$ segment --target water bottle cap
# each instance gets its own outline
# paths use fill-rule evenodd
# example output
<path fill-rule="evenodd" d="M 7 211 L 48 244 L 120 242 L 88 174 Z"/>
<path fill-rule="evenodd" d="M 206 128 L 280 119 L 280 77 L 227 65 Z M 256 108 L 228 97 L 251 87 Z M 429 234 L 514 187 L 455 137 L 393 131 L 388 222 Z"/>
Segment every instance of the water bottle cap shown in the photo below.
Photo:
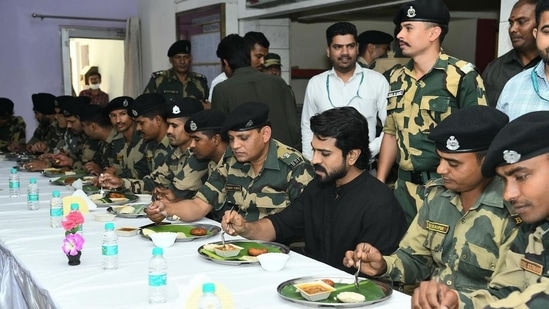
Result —
<path fill-rule="evenodd" d="M 205 293 L 215 293 L 215 284 L 213 283 L 204 283 L 202 287 L 202 292 Z"/>
<path fill-rule="evenodd" d="M 113 222 L 107 222 L 109 223 L 105 223 L 105 230 L 114 230 L 115 227 Z"/>
<path fill-rule="evenodd" d="M 163 249 L 158 247 L 154 247 L 152 250 L 153 257 L 154 256 L 159 255 L 163 255 Z"/>
<path fill-rule="evenodd" d="M 10 172 L 12 173 L 10 174 L 14 174 L 17 173 L 17 169 L 15 168 L 11 168 Z"/>
<path fill-rule="evenodd" d="M 57 191 L 53 191 L 52 193 L 52 197 L 60 197 L 60 192 L 56 190 Z"/>
<path fill-rule="evenodd" d="M 36 183 L 36 178 L 30 178 L 29 181 L 29 183 L 34 184 Z"/>
<path fill-rule="evenodd" d="M 71 210 L 78 210 L 79 208 L 79 204 L 77 203 L 72 203 L 70 207 Z"/>

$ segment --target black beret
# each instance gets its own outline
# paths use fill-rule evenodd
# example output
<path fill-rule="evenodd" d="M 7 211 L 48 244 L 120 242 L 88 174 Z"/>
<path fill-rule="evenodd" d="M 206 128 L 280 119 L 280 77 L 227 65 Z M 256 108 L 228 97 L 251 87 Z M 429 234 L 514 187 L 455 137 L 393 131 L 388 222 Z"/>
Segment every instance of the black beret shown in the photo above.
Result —
<path fill-rule="evenodd" d="M 62 111 L 65 117 L 73 116 L 77 116 L 79 111 L 85 106 L 90 104 L 90 98 L 84 96 L 78 97 L 68 96 L 60 96 L 56 98 L 57 103 L 58 101 L 58 106 Z"/>
<path fill-rule="evenodd" d="M 506 125 L 497 135 L 491 144 L 482 166 L 482 173 L 486 178 L 495 175 L 495 167 L 503 165 L 512 164 L 532 158 L 549 152 L 549 140 L 546 133 L 549 132 L 549 111 L 538 111 L 525 114 L 515 119 Z"/>
<path fill-rule="evenodd" d="M 239 105 L 231 112 L 227 118 L 221 130 L 224 135 L 230 130 L 239 131 L 245 131 L 265 126 L 269 124 L 269 113 L 270 109 L 269 106 L 263 103 L 255 102 L 250 102 Z"/>
<path fill-rule="evenodd" d="M 204 109 L 202 103 L 197 99 L 190 97 L 176 97 L 174 102 L 169 104 L 167 109 L 166 116 L 168 118 L 177 118 L 188 117 Z"/>
<path fill-rule="evenodd" d="M 13 114 L 14 108 L 14 104 L 10 99 L 6 98 L 0 98 L 0 116 L 9 116 Z"/>
<path fill-rule="evenodd" d="M 442 0 L 417 0 L 402 5 L 394 18 L 394 23 L 398 25 L 404 21 L 414 21 L 431 22 L 443 25 L 448 25 L 450 18 L 449 10 Z"/>
<path fill-rule="evenodd" d="M 357 42 L 361 43 L 362 44 L 388 44 L 393 41 L 393 37 L 391 35 L 381 31 L 373 30 L 367 30 L 369 31 L 362 32 L 357 38 Z"/>
<path fill-rule="evenodd" d="M 226 117 L 224 113 L 218 110 L 209 109 L 198 112 L 191 116 L 185 124 L 184 128 L 187 133 L 192 133 L 200 131 L 210 130 L 215 131 L 220 131 L 226 119 Z"/>
<path fill-rule="evenodd" d="M 281 63 L 281 58 L 278 54 L 272 53 L 268 53 L 264 58 L 264 67 L 269 67 L 275 65 L 282 66 Z"/>
<path fill-rule="evenodd" d="M 165 104 L 166 101 L 164 96 L 158 93 L 147 93 L 139 96 L 135 99 L 131 106 L 130 114 L 134 117 L 138 117 L 142 115 L 146 112 L 161 105 Z"/>
<path fill-rule="evenodd" d="M 497 133 L 508 123 L 509 119 L 507 115 L 493 107 L 476 105 L 456 110 L 431 130 L 428 138 L 434 141 L 437 149 L 442 152 L 451 153 L 476 152 L 487 150 Z"/>
<path fill-rule="evenodd" d="M 191 54 L 191 45 L 190 41 L 186 40 L 179 40 L 172 44 L 169 49 L 167 55 L 168 57 L 172 57 L 180 53 L 187 54 Z"/>
<path fill-rule="evenodd" d="M 103 107 L 99 105 L 95 104 L 88 104 L 83 107 L 83 108 L 79 109 L 79 110 L 76 115 L 81 122 L 87 121 L 91 120 L 95 118 L 97 114 L 99 114 L 103 112 Z"/>
<path fill-rule="evenodd" d="M 50 115 L 55 114 L 56 97 L 54 95 L 47 93 L 38 93 L 32 95 L 33 109 L 33 110 L 41 113 L 46 115 Z"/>
<path fill-rule="evenodd" d="M 111 112 L 115 110 L 123 109 L 130 110 L 130 105 L 133 103 L 134 99 L 128 96 L 121 96 L 115 98 L 111 100 L 105 108 L 105 113 L 109 114 Z"/>

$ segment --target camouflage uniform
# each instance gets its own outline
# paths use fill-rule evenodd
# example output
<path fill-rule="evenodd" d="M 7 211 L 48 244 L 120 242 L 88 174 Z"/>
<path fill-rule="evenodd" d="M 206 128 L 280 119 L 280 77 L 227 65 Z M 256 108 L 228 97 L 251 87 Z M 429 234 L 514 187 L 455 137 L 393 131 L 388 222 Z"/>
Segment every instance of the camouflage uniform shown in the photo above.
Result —
<path fill-rule="evenodd" d="M 12 116 L 4 126 L 0 127 L 0 151 L 7 151 L 7 147 L 13 144 L 21 145 L 25 145 L 26 141 L 26 125 L 22 117 L 18 116 Z"/>
<path fill-rule="evenodd" d="M 454 110 L 473 105 L 487 105 L 483 81 L 473 65 L 444 54 L 440 54 L 431 71 L 419 80 L 414 77 L 412 60 L 405 65 L 394 69 L 391 73 L 390 80 L 390 92 L 388 98 L 387 117 L 384 129 L 385 134 L 396 136 L 398 150 L 396 161 L 399 167 L 399 175 L 395 187 L 395 194 L 405 212 L 408 223 L 412 221 L 422 203 L 424 192 L 423 184 L 430 179 L 439 177 L 435 172 L 439 161 L 433 142 L 428 139 L 429 131 L 453 112 Z"/>
<path fill-rule="evenodd" d="M 54 150 L 57 146 L 62 138 L 58 133 L 59 129 L 57 121 L 53 121 L 53 122 L 46 126 L 39 124 L 35 130 L 32 137 L 27 144 L 34 144 L 38 142 L 44 142 L 51 149 L 49 150 Z"/>
<path fill-rule="evenodd" d="M 267 215 L 279 212 L 286 207 L 299 196 L 306 185 L 313 179 L 314 171 L 312 165 L 297 151 L 271 138 L 267 156 L 262 171 L 256 176 L 253 170 L 251 164 L 238 162 L 234 156 L 230 157 L 212 173 L 205 184 L 198 192 L 195 197 L 200 199 L 213 206 L 214 217 L 220 217 L 229 203 L 236 204 L 243 215 L 249 221 L 255 221 Z"/>
<path fill-rule="evenodd" d="M 129 144 L 124 138 L 113 141 L 113 153 L 114 155 L 112 167 L 115 167 L 117 175 L 122 178 L 137 178 L 141 179 L 150 173 L 148 166 L 147 159 L 145 156 L 145 150 L 148 143 L 143 140 L 139 132 L 134 128 L 132 138 Z"/>
<path fill-rule="evenodd" d="M 80 158 L 82 147 L 84 140 L 84 134 L 76 134 L 71 130 L 69 129 L 65 131 L 63 138 L 64 143 L 63 144 L 62 150 L 69 155 L 74 159 Z"/>
<path fill-rule="evenodd" d="M 207 179 L 207 171 L 208 162 L 197 160 L 196 158 L 188 149 L 183 152 L 178 146 L 173 152 L 169 159 L 161 166 L 151 173 L 150 177 L 156 184 L 170 188 L 177 198 L 184 199 L 191 198 Z"/>
<path fill-rule="evenodd" d="M 101 140 L 98 143 L 98 155 L 94 157 L 99 161 L 93 161 L 96 163 L 102 167 L 102 168 L 106 168 L 110 166 L 114 166 L 114 162 L 115 156 L 114 154 L 115 144 L 120 143 L 124 143 L 124 139 L 121 133 L 117 131 L 114 127 L 110 132 L 105 141 Z"/>
<path fill-rule="evenodd" d="M 202 101 L 207 99 L 209 95 L 209 90 L 206 77 L 201 74 L 193 72 L 189 72 L 187 76 L 187 80 L 183 83 L 179 80 L 174 71 L 171 68 L 170 70 L 158 71 L 153 73 L 144 93 L 155 93 L 163 94 L 169 103 L 174 103 L 174 97 L 192 97 Z"/>
<path fill-rule="evenodd" d="M 171 145 L 168 137 L 165 135 L 160 143 L 153 142 L 149 142 L 145 151 L 145 155 L 149 168 L 152 172 L 141 179 L 135 179 L 123 178 L 124 184 L 122 186 L 129 189 L 136 194 L 145 193 L 150 193 L 154 189 L 156 185 L 151 176 L 154 174 L 157 169 L 165 163 L 172 154 L 174 150 Z"/>
<path fill-rule="evenodd" d="M 426 189 L 427 193 L 424 204 L 400 243 L 399 248 L 390 256 L 383 257 L 387 263 L 387 274 L 392 280 L 407 284 L 416 284 L 423 280 L 427 280 L 431 275 L 438 276 L 447 285 L 459 291 L 469 292 L 479 289 L 486 288 L 491 276 L 495 269 L 502 246 L 516 236 L 517 226 L 521 221 L 519 217 L 512 214 L 512 208 L 508 203 L 504 203 L 502 196 L 503 188 L 503 182 L 495 177 L 469 211 L 464 213 L 459 194 L 444 187 L 442 179 L 437 179 L 429 182 Z"/>
<path fill-rule="evenodd" d="M 523 224 L 520 228 L 517 236 L 506 253 L 505 257 L 498 266 L 489 285 L 489 290 L 481 290 L 468 294 L 460 293 L 460 308 L 525 308 L 544 309 L 548 307 L 549 301 L 549 261 L 548 257 L 549 239 L 549 223 L 546 219 L 536 224 Z"/>

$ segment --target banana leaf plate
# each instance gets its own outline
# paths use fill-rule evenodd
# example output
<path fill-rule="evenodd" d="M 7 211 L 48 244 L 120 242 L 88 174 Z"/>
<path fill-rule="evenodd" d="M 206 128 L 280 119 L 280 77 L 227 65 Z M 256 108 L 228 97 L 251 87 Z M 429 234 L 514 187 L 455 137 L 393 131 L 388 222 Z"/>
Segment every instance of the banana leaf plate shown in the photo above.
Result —
<path fill-rule="evenodd" d="M 202 239 L 211 237 L 218 234 L 222 230 L 218 226 L 206 224 L 187 224 L 183 225 L 179 224 L 171 224 L 167 225 L 150 225 L 139 230 L 140 235 L 150 240 L 149 234 L 157 232 L 174 232 L 178 233 L 176 241 L 180 242 L 184 242 L 191 241 L 197 239 Z M 192 235 L 190 230 L 194 228 L 202 228 L 206 230 L 206 235 Z"/>
<path fill-rule="evenodd" d="M 232 244 L 243 248 L 238 255 L 231 257 L 224 257 L 220 256 L 215 253 L 214 247 L 222 245 L 222 241 L 202 245 L 198 250 L 199 255 L 204 258 L 216 263 L 228 265 L 256 264 L 260 263 L 255 256 L 250 256 L 248 252 L 249 248 L 260 249 L 266 249 L 268 252 L 289 253 L 290 249 L 286 246 L 282 244 L 274 242 L 270 242 L 255 240 L 231 240 L 224 242 L 227 244 Z"/>

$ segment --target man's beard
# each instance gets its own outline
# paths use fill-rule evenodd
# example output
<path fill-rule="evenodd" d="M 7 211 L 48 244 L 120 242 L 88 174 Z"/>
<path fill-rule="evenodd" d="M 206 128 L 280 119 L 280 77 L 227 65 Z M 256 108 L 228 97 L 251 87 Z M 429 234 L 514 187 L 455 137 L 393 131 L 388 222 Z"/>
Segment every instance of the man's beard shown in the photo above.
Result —
<path fill-rule="evenodd" d="M 324 174 L 323 176 L 316 174 L 316 176 L 321 183 L 326 183 L 333 182 L 346 176 L 347 172 L 347 170 L 344 164 L 341 165 L 336 169 L 330 172 L 327 172 L 325 168 L 318 164 L 313 164 L 315 170 L 323 172 Z"/>

